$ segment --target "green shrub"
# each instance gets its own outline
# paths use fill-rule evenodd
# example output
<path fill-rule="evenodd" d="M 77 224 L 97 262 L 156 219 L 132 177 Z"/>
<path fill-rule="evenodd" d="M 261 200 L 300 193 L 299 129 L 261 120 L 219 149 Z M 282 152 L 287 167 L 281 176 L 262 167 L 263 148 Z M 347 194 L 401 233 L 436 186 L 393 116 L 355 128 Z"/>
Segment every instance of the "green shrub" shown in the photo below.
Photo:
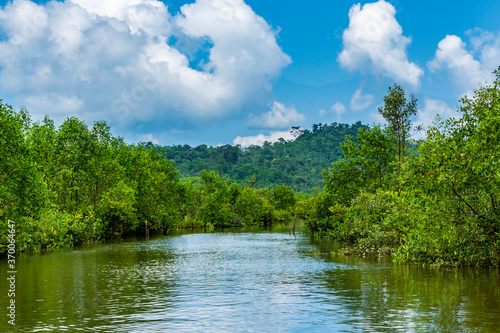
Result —
<path fill-rule="evenodd" d="M 285 210 L 274 210 L 272 213 L 272 221 L 275 222 L 288 222 L 292 220 L 292 215 L 289 211 Z"/>

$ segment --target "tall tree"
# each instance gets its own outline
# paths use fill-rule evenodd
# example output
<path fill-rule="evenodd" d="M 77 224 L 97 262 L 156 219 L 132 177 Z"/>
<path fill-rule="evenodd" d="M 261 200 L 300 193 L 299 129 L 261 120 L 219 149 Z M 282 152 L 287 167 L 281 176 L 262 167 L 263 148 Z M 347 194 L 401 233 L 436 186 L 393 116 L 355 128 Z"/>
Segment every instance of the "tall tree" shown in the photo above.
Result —
<path fill-rule="evenodd" d="M 26 134 L 30 126 L 31 122 L 29 115 L 26 109 L 21 109 L 18 113 L 9 105 L 3 103 L 0 98 L 0 217 L 4 215 L 8 218 L 13 219 L 19 216 L 34 216 L 44 206 L 45 194 L 45 185 L 42 179 L 41 174 L 35 166 L 31 152 L 26 141 Z"/>
<path fill-rule="evenodd" d="M 406 153 L 407 140 L 410 136 L 411 124 L 411 117 L 417 115 L 417 100 L 413 94 L 410 95 L 409 100 L 406 99 L 406 92 L 399 84 L 393 84 L 393 86 L 389 88 L 388 93 L 384 98 L 384 106 L 378 109 L 379 113 L 385 118 L 394 137 L 397 142 L 398 168 L 398 173 L 400 174 L 402 165 L 404 162 L 404 157 Z M 398 196 L 400 195 L 401 189 L 399 179 L 398 182 Z"/>
<path fill-rule="evenodd" d="M 383 187 L 383 179 L 388 180 L 389 176 L 392 172 L 390 165 L 393 158 L 393 137 L 390 129 L 382 128 L 378 124 L 369 129 L 359 128 L 358 135 L 356 140 L 349 135 L 344 142 L 340 144 L 343 152 L 343 158 L 354 163 L 360 170 L 362 175 L 364 187 L 368 191 L 373 192 L 378 188 Z"/>

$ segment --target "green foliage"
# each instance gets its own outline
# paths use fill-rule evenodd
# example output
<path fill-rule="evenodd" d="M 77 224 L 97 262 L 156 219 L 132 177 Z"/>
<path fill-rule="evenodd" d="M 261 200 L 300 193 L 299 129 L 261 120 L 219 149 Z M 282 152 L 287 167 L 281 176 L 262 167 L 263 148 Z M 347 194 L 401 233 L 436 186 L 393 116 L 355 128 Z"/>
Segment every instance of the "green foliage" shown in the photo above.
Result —
<path fill-rule="evenodd" d="M 137 227 L 138 223 L 136 215 L 136 210 L 134 207 L 136 203 L 134 189 L 126 184 L 122 180 L 119 183 L 112 187 L 104 193 L 101 199 L 101 204 L 98 210 L 98 214 L 102 217 L 105 222 L 105 230 L 106 238 L 109 238 L 122 235 L 131 231 Z"/>
<path fill-rule="evenodd" d="M 411 117 L 417 115 L 417 101 L 413 94 L 410 95 L 410 98 L 407 102 L 405 90 L 399 84 L 395 84 L 391 87 L 389 87 L 388 93 L 384 98 L 384 106 L 378 109 L 379 113 L 385 118 L 389 125 L 391 131 L 398 142 L 398 148 L 402 148 L 401 151 L 403 151 L 411 129 Z"/>
<path fill-rule="evenodd" d="M 352 244 L 354 247 L 350 249 L 351 253 L 365 254 L 378 251 L 382 247 L 384 247 L 384 252 L 388 251 L 386 247 L 392 246 L 397 243 L 398 238 L 397 233 L 393 225 L 389 224 L 387 218 L 395 209 L 397 198 L 393 192 L 379 190 L 375 193 L 362 192 L 354 199 L 348 207 L 339 203 L 334 203 L 328 208 L 329 212 L 328 216 L 311 221 L 306 221 L 306 227 L 308 232 L 317 236 L 329 238 L 339 242 Z"/>
<path fill-rule="evenodd" d="M 292 217 L 291 213 L 295 207 L 295 197 L 292 190 L 284 186 L 280 186 L 270 191 L 262 189 L 255 189 L 247 186 L 243 187 L 237 183 L 233 183 L 220 176 L 217 172 L 202 170 L 200 178 L 184 182 L 190 197 L 185 206 L 185 216 L 182 225 L 188 227 L 223 227 L 245 225 L 265 225 L 280 221 L 290 220 Z"/>
<path fill-rule="evenodd" d="M 336 161 L 328 171 L 329 172 L 324 171 L 324 188 L 325 194 L 329 197 L 331 202 L 339 203 L 346 206 L 349 206 L 351 202 L 359 193 L 363 183 L 362 175 L 362 171 L 358 168 L 354 162 L 350 161 Z"/>
<path fill-rule="evenodd" d="M 220 227 L 233 225 L 234 219 L 230 206 L 229 188 L 226 180 L 222 178 L 214 171 L 208 172 L 204 169 L 201 174 L 201 185 L 199 189 L 202 198 L 199 209 L 197 213 L 197 218 L 205 223 L 205 226 L 215 226 Z"/>
<path fill-rule="evenodd" d="M 257 223 L 266 222 L 270 219 L 270 214 L 271 208 L 269 203 L 264 196 L 258 194 L 256 190 L 249 188 L 244 188 L 240 195 L 237 199 L 234 206 L 235 212 L 238 218 L 239 222 L 245 225 L 249 225 Z"/>
<path fill-rule="evenodd" d="M 391 220 L 396 220 L 400 227 L 400 245 L 393 254 L 395 262 L 421 262 L 436 265 L 446 265 L 450 266 L 465 265 L 498 265 L 500 257 L 498 251 L 498 239 L 490 239 L 481 227 L 477 224 L 477 220 L 467 218 L 461 223 L 457 223 L 450 219 L 448 203 L 436 197 L 431 203 L 432 198 L 427 196 L 426 203 L 420 202 L 414 198 L 405 198 L 403 207 L 398 213 L 391 216 Z"/>
<path fill-rule="evenodd" d="M 324 190 L 331 201 L 345 206 L 349 206 L 354 198 L 358 195 L 363 188 L 366 191 L 373 192 L 380 188 L 385 188 L 392 183 L 392 163 L 393 159 L 392 152 L 393 147 L 392 143 L 393 139 L 392 134 L 388 129 L 382 129 L 378 124 L 369 129 L 360 128 L 357 137 L 357 142 L 351 136 L 347 136 L 345 141 L 340 145 L 342 149 L 344 159 L 333 163 L 331 168 L 323 171 L 324 177 Z"/>
<path fill-rule="evenodd" d="M 493 85 L 479 88 L 473 98 L 463 98 L 459 110 L 463 116 L 442 121 L 437 119 L 435 126 L 429 129 L 426 141 L 421 144 L 418 157 L 410 160 L 405 182 L 413 190 L 424 209 L 418 209 L 419 216 L 426 218 L 419 222 L 419 226 L 424 226 L 434 237 L 417 237 L 412 232 L 406 239 L 412 246 L 407 246 L 399 251 L 398 259 L 412 261 L 420 261 L 428 255 L 429 260 L 449 265 L 468 264 L 478 264 L 498 265 L 500 261 L 499 249 L 500 215 L 498 204 L 498 196 L 500 192 L 500 155 L 497 148 L 500 142 L 500 75 L 496 72 L 497 78 Z"/>
<path fill-rule="evenodd" d="M 472 98 L 462 98 L 459 116 L 443 121 L 438 118 L 424 140 L 412 146 L 408 141 L 412 117 L 416 112 L 416 100 L 412 95 L 407 102 L 404 91 L 398 84 L 390 88 L 380 112 L 389 121 L 388 129 L 377 125 L 369 129 L 359 123 L 352 125 L 314 125 L 312 132 L 293 128 L 298 137 L 292 142 L 265 143 L 263 147 L 251 147 L 245 150 L 227 145 L 217 148 L 180 146 L 163 148 L 149 144 L 128 145 L 111 135 L 109 126 L 104 122 L 97 122 L 90 128 L 78 118 L 68 118 L 58 129 L 47 116 L 43 121 L 32 124 L 26 109 L 17 112 L 0 101 L 0 223 L 0 252 L 5 251 L 7 219 L 16 220 L 16 240 L 19 250 L 33 251 L 88 243 L 129 234 L 143 234 L 146 224 L 153 232 L 164 233 L 176 228 L 208 228 L 271 223 L 290 220 L 295 216 L 305 219 L 305 232 L 352 245 L 343 249 L 344 253 L 368 254 L 392 254 L 396 262 L 421 262 L 438 265 L 500 265 L 500 253 L 500 71 L 495 71 L 497 78 L 493 85 L 479 88 Z M 323 171 L 324 189 L 312 188 L 319 183 L 320 170 L 333 161 L 331 167 Z M 176 160 L 181 176 L 166 157 Z M 295 193 L 292 188 L 307 192 Z"/>
<path fill-rule="evenodd" d="M 68 118 L 58 129 L 47 116 L 42 122 L 31 123 L 28 112 L 23 109 L 18 112 L 0 102 L 0 155 L 0 216 L 2 229 L 7 219 L 15 220 L 19 229 L 18 245 L 21 250 L 34 251 L 41 249 L 82 244 L 121 236 L 127 233 L 143 233 L 146 220 L 152 232 L 162 233 L 175 228 L 178 221 L 183 219 L 186 206 L 186 190 L 181 184 L 174 166 L 159 153 L 142 145 L 126 145 L 121 138 L 116 138 L 111 135 L 109 126 L 104 122 L 97 122 L 90 128 L 82 121 L 74 117 Z M 0 244 L 6 244 L 3 235 Z"/>
<path fill-rule="evenodd" d="M 46 189 L 36 168 L 36 161 L 33 157 L 32 151 L 27 144 L 25 136 L 30 124 L 30 120 L 28 112 L 24 109 L 17 113 L 10 105 L 3 104 L 1 99 L 0 101 L 0 204 L 0 215 L 4 215 L 12 219 L 22 216 L 36 216 L 40 210 L 46 203 Z"/>
<path fill-rule="evenodd" d="M 299 202 L 297 211 L 308 219 L 306 229 L 309 233 L 352 244 L 343 253 L 365 253 L 392 254 L 396 262 L 421 262 L 436 265 L 489 265 L 498 266 L 500 262 L 500 208 L 498 204 L 498 196 L 500 192 L 500 154 L 498 148 L 500 144 L 500 72 L 495 71 L 497 77 L 493 85 L 479 88 L 472 98 L 463 98 L 459 110 L 461 115 L 442 122 L 438 116 L 434 126 L 428 130 L 426 140 L 415 146 L 417 154 L 409 155 L 407 139 L 411 126 L 410 116 L 415 114 L 415 98 L 406 103 L 403 89 L 396 85 L 390 89 L 381 113 L 388 119 L 390 132 L 377 127 L 359 133 L 357 143 L 348 137 L 342 145 L 345 161 L 336 162 L 325 174 L 325 189 L 315 198 Z M 395 138 L 397 143 L 396 170 L 390 152 L 394 150 L 391 138 Z M 398 181 L 397 197 L 391 190 L 394 180 Z"/>
<path fill-rule="evenodd" d="M 272 213 L 271 217 L 272 221 L 277 222 L 281 222 L 283 223 L 288 222 L 292 220 L 292 215 L 289 211 L 285 210 L 274 210 Z"/>
<path fill-rule="evenodd" d="M 224 177 L 241 184 L 247 183 L 252 186 L 259 188 L 272 188 L 283 184 L 295 191 L 313 193 L 315 187 L 321 186 L 322 176 L 320 171 L 329 166 L 332 162 L 340 159 L 342 153 L 339 145 L 344 139 L 346 135 L 356 136 L 360 128 L 366 128 L 361 122 L 351 125 L 334 123 L 330 125 L 324 124 L 314 124 L 311 131 L 301 129 L 297 127 L 292 128 L 292 133 L 297 136 L 295 140 L 290 142 L 283 140 L 272 144 L 267 142 L 262 146 L 252 146 L 245 149 L 235 146 L 208 147 L 204 144 L 194 148 L 187 145 L 170 146 L 166 147 L 155 146 L 151 143 L 146 146 L 165 155 L 167 159 L 174 160 L 181 177 L 199 176 L 203 169 L 216 171 Z"/>
<path fill-rule="evenodd" d="M 398 158 L 398 196 L 401 192 L 401 188 L 399 180 L 402 166 L 406 155 L 407 141 L 410 135 L 411 125 L 411 117 L 417 115 L 417 100 L 411 93 L 409 101 L 406 100 L 405 91 L 400 85 L 395 84 L 391 87 L 389 87 L 388 95 L 384 96 L 384 106 L 378 109 L 379 113 L 383 116 L 388 123 L 390 131 L 391 131 L 396 142 L 395 154 Z"/>
<path fill-rule="evenodd" d="M 296 199 L 293 190 L 284 185 L 281 185 L 276 187 L 270 191 L 270 196 L 273 204 L 278 210 L 287 211 L 291 212 L 296 203 Z"/>
<path fill-rule="evenodd" d="M 28 112 L 24 109 L 18 112 L 0 102 L 0 155 L 0 230 L 2 234 L 0 241 L 0 251 L 5 251 L 7 219 L 15 220 L 18 231 L 18 248 L 22 251 L 35 251 L 82 244 L 119 237 L 128 234 L 144 235 L 146 227 L 153 233 L 166 233 L 178 227 L 223 227 L 247 224 L 268 224 L 291 219 L 296 201 L 294 192 L 286 186 L 278 186 L 271 190 L 253 188 L 257 178 L 251 175 L 244 186 L 221 177 L 217 171 L 200 171 L 197 177 L 179 179 L 179 175 L 173 164 L 165 158 L 166 152 L 160 147 L 154 147 L 150 144 L 127 145 L 122 138 L 113 137 L 107 124 L 100 120 L 90 127 L 76 117 L 67 118 L 58 129 L 52 120 L 46 116 L 42 122 L 31 123 Z M 220 169 L 226 173 L 239 163 L 243 153 L 240 148 L 227 145 L 216 149 L 201 146 L 194 149 L 191 153 L 221 162 Z M 276 157 L 272 151 L 272 145 L 266 144 L 263 153 L 272 160 Z"/>
<path fill-rule="evenodd" d="M 16 244 L 19 251 L 29 251 L 36 252 L 42 249 L 52 249 L 61 247 L 85 244 L 94 241 L 99 238 L 102 232 L 102 226 L 100 221 L 90 216 L 74 215 L 51 209 L 45 209 L 37 219 L 30 217 L 23 217 L 16 221 Z"/>
<path fill-rule="evenodd" d="M 200 220 L 196 219 L 196 217 L 191 215 L 185 215 L 181 221 L 177 224 L 177 228 L 182 229 L 190 229 L 209 228 L 213 228 L 213 226 L 209 226 L 204 222 Z"/>
<path fill-rule="evenodd" d="M 175 228 L 176 221 L 182 219 L 182 213 L 180 209 L 184 194 L 184 190 L 177 177 L 177 172 L 172 164 L 161 156 L 160 154 L 148 149 L 143 145 L 130 146 L 125 149 L 122 158 L 122 162 L 126 167 L 126 177 L 133 186 L 135 193 L 135 202 L 134 207 L 137 211 L 136 215 L 141 227 L 145 226 L 146 220 L 150 229 L 159 233 L 163 233 Z"/>
<path fill-rule="evenodd" d="M 0 211 L 0 253 L 4 253 L 8 250 L 7 245 L 9 244 L 8 229 L 8 220 L 3 218 Z"/>

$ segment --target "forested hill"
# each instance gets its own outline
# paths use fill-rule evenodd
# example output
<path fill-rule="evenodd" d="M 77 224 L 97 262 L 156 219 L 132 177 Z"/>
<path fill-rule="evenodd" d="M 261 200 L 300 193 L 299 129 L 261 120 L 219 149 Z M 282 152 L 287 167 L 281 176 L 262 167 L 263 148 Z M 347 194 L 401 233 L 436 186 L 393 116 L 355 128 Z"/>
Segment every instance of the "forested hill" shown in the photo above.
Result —
<path fill-rule="evenodd" d="M 262 146 L 254 146 L 244 149 L 238 146 L 225 145 L 218 147 L 208 147 L 204 144 L 194 148 L 187 145 L 168 146 L 162 147 L 155 145 L 155 149 L 161 152 L 170 160 L 174 160 L 181 177 L 197 176 L 203 169 L 217 171 L 223 176 L 240 183 L 255 182 L 254 186 L 262 188 L 280 185 L 286 185 L 298 191 L 307 192 L 313 192 L 315 187 L 321 186 L 322 178 L 322 170 L 341 157 L 342 152 L 339 144 L 344 141 L 347 134 L 356 137 L 359 128 L 367 126 L 358 122 L 352 125 L 334 123 L 330 125 L 324 124 L 314 124 L 311 130 L 305 130 L 295 127 L 291 129 L 298 135 L 295 141 L 288 142 L 284 140 L 274 143 L 266 143 Z"/>

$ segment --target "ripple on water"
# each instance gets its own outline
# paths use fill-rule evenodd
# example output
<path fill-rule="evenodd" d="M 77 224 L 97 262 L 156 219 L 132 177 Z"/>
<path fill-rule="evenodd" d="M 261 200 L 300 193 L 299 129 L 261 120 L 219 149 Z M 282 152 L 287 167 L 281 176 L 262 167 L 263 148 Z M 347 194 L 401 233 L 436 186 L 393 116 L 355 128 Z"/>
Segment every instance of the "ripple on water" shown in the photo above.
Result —
<path fill-rule="evenodd" d="M 159 331 L 206 332 L 302 332 L 412 332 L 429 331 L 494 332 L 499 323 L 499 274 L 488 272 L 469 274 L 466 270 L 441 272 L 409 266 L 394 266 L 390 262 L 348 257 L 317 256 L 317 246 L 300 234 L 296 237 L 283 233 L 219 233 L 183 235 L 99 246 L 47 256 L 33 256 L 19 262 L 19 292 L 17 296 L 19 325 L 28 331 L 144 332 Z"/>

